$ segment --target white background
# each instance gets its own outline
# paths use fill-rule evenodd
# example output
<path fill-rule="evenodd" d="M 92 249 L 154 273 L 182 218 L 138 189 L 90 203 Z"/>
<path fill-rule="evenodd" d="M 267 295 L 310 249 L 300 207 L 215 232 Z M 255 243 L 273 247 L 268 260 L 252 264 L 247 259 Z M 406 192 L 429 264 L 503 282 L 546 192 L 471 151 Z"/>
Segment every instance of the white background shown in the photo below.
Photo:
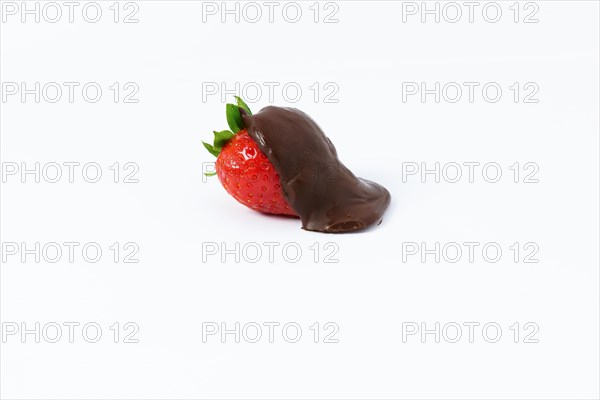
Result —
<path fill-rule="evenodd" d="M 593 1 L 537 1 L 536 23 L 523 23 L 525 2 L 516 24 L 510 2 L 499 2 L 503 15 L 497 23 L 486 22 L 479 5 L 470 24 L 465 5 L 458 23 L 404 14 L 402 2 L 337 1 L 336 23 L 323 23 L 325 2 L 316 24 L 311 2 L 300 4 L 304 14 L 298 24 L 285 21 L 278 7 L 270 24 L 266 13 L 258 23 L 204 14 L 202 2 L 138 1 L 137 23 L 113 23 L 112 2 L 101 2 L 102 19 L 88 24 L 77 7 L 73 24 L 65 16 L 56 24 L 2 14 L 0 76 L 2 83 L 97 82 L 104 90 L 99 102 L 87 103 L 76 88 L 73 104 L 65 96 L 56 103 L 9 95 L 1 104 L 1 155 L 4 169 L 11 163 L 98 162 L 104 174 L 98 184 L 87 183 L 78 172 L 72 184 L 64 176 L 57 184 L 7 175 L 1 191 L 1 234 L 3 243 L 98 242 L 104 251 L 99 263 L 87 263 L 76 251 L 76 262 L 35 262 L 33 256 L 7 255 L 1 269 L 1 319 L 5 330 L 12 323 L 32 329 L 35 323 L 96 322 L 104 329 L 100 342 L 88 343 L 77 329 L 73 344 L 68 341 L 66 328 L 57 344 L 18 333 L 1 342 L 1 398 L 155 398 L 599 398 L 598 152 L 599 4 Z M 381 226 L 358 234 L 330 235 L 302 231 L 298 220 L 269 217 L 249 211 L 228 197 L 216 178 L 203 182 L 202 164 L 215 160 L 200 144 L 226 125 L 222 93 L 206 96 L 206 83 L 279 83 L 272 100 L 264 86 L 262 96 L 250 105 L 255 112 L 270 103 L 298 107 L 312 116 L 335 143 L 342 161 L 358 175 L 386 185 L 394 198 Z M 428 168 L 455 162 L 499 163 L 503 175 L 497 183 L 487 183 L 478 167 L 472 184 L 465 174 L 457 184 L 428 175 L 402 176 L 403 163 L 425 163 Z M 480 82 L 472 103 L 465 92 L 457 103 L 416 95 L 403 100 L 403 83 Z M 281 323 L 271 344 L 265 327 L 259 343 L 214 335 L 202 340 L 202 323 Z M 457 263 L 403 254 L 408 243 L 479 243 L 473 263 L 465 253 Z M 203 254 L 208 241 L 232 248 L 250 243 L 279 242 L 272 264 L 267 253 L 256 263 Z M 429 328 L 454 322 L 464 327 L 458 343 L 431 335 L 402 337 L 407 321 Z M 137 103 L 114 103 L 109 86 L 116 82 L 138 84 Z M 109 245 L 135 241 L 139 263 L 114 263 Z M 110 164 L 137 163 L 139 183 L 114 183 Z M 110 325 L 135 322 L 139 343 L 114 343 Z M 538 183 L 515 182 L 511 164 L 536 163 Z M 536 103 L 514 102 L 513 82 L 537 84 Z M 325 102 L 308 88 L 316 82 L 337 84 L 336 103 Z M 536 243 L 538 263 L 525 263 L 523 248 L 516 264 L 510 245 Z M 302 339 L 288 344 L 279 328 L 290 321 L 302 326 Z M 504 250 L 498 263 L 487 262 L 481 255 L 481 245 L 494 242 Z M 504 91 L 495 104 L 482 98 L 480 86 L 495 81 Z M 304 90 L 298 102 L 287 102 L 280 87 L 294 81 Z M 489 344 L 480 327 L 492 321 L 503 329 L 500 340 Z M 302 256 L 296 264 L 285 260 L 280 249 L 290 243 L 301 248 Z M 324 323 L 337 324 L 336 343 L 323 343 Z M 537 325 L 536 343 L 524 343 L 527 322 Z M 338 249 L 335 263 L 324 262 L 326 243 Z M 465 322 L 480 323 L 471 344 Z M 312 324 L 321 323 L 320 343 L 314 343 Z M 518 344 L 510 327 L 520 323 Z M 314 243 L 321 249 L 315 262 Z"/>

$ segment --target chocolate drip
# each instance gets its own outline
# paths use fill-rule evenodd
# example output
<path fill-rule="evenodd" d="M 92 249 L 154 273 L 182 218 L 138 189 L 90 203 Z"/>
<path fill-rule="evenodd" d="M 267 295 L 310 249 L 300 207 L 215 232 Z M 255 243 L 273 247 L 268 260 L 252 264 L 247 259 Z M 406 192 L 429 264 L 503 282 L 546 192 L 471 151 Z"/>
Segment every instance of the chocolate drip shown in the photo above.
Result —
<path fill-rule="evenodd" d="M 303 230 L 336 233 L 355 231 L 380 222 L 390 202 L 390 193 L 381 185 L 357 177 L 340 162 L 333 144 L 320 128 L 308 115 L 297 109 L 270 106 L 251 116 L 241 109 L 242 117 L 248 133 L 257 143 L 279 174 L 283 192 L 288 203 L 301 218 Z"/>

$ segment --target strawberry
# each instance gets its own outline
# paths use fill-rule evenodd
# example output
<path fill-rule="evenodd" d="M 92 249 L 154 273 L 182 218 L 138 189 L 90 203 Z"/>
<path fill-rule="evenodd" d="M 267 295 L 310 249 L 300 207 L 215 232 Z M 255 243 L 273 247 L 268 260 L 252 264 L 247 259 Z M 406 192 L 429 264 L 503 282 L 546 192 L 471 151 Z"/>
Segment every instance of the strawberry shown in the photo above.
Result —
<path fill-rule="evenodd" d="M 222 185 L 229 194 L 242 204 L 254 210 L 266 213 L 293 216 L 297 217 L 297 215 L 284 198 L 279 175 L 275 170 L 272 164 L 244 128 L 240 112 L 241 107 L 251 116 L 251 110 L 242 99 L 236 96 L 237 104 L 226 104 L 227 121 L 231 130 L 214 132 L 214 141 L 213 145 L 203 142 L 204 147 L 212 154 L 217 157 L 216 164 L 216 173 L 206 175 L 217 175 Z"/>

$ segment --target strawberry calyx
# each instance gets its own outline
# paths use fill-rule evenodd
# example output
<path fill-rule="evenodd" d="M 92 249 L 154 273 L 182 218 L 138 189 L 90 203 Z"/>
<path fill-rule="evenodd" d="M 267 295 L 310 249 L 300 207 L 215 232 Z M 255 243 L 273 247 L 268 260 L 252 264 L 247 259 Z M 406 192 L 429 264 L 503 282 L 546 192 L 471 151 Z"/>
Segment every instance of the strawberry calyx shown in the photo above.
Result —
<path fill-rule="evenodd" d="M 233 136 L 244 129 L 244 125 L 240 110 L 243 109 L 247 114 L 252 115 L 252 113 L 246 103 L 239 97 L 235 95 L 236 104 L 226 104 L 226 117 L 230 130 L 218 131 L 213 131 L 214 135 L 213 145 L 202 141 L 204 146 L 210 153 L 216 157 L 218 157 L 222 149 Z M 210 173 L 205 175 L 213 176 L 217 173 Z"/>

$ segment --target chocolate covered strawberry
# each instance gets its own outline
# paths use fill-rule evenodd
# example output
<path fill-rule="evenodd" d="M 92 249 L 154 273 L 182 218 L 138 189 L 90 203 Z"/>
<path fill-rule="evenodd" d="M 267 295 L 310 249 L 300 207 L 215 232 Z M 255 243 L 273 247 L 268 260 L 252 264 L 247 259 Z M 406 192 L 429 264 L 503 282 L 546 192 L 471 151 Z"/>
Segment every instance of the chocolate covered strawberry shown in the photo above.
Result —
<path fill-rule="evenodd" d="M 266 156 L 259 148 L 257 144 L 249 135 L 244 125 L 240 109 L 244 110 L 248 115 L 252 115 L 250 109 L 242 99 L 236 96 L 237 105 L 231 104 L 226 104 L 226 112 L 227 120 L 230 130 L 215 132 L 213 145 L 203 142 L 204 147 L 212 154 L 217 157 L 216 164 L 216 173 L 206 175 L 217 175 L 222 185 L 229 194 L 239 202 L 252 209 L 260 212 L 293 216 L 298 216 L 285 200 L 280 181 L 280 176 Z"/>
<path fill-rule="evenodd" d="M 217 157 L 216 173 L 227 192 L 241 203 L 255 210 L 267 213 L 297 216 L 301 219 L 303 229 L 318 232 L 337 233 L 357 231 L 380 223 L 391 200 L 391 195 L 385 187 L 372 181 L 355 176 L 340 160 L 334 145 L 315 121 L 305 113 L 295 108 L 267 106 L 254 115 L 242 100 L 236 96 L 237 104 L 226 104 L 227 121 L 231 130 L 214 133 L 213 145 L 203 143 L 207 150 Z"/>

